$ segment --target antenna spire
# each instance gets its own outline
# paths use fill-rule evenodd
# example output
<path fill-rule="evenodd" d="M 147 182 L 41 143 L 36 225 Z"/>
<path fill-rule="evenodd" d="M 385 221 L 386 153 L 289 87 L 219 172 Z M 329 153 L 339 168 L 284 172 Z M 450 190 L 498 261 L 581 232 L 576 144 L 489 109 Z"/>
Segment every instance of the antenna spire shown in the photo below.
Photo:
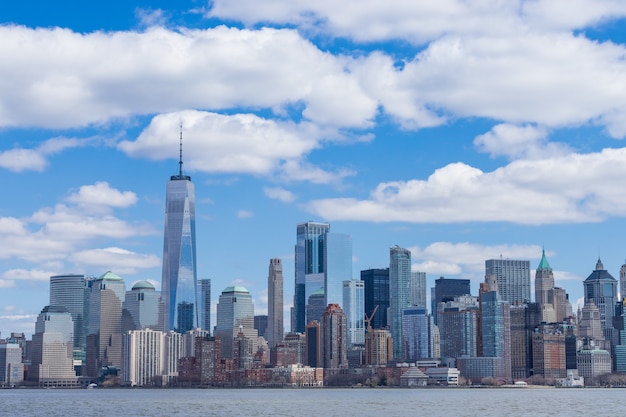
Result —
<path fill-rule="evenodd" d="M 182 158 L 183 154 L 182 143 L 182 135 L 183 137 L 182 128 L 182 120 L 180 123 L 180 149 L 179 154 L 180 152 L 179 161 L 179 175 L 181 179 L 183 176 L 183 162 Z"/>

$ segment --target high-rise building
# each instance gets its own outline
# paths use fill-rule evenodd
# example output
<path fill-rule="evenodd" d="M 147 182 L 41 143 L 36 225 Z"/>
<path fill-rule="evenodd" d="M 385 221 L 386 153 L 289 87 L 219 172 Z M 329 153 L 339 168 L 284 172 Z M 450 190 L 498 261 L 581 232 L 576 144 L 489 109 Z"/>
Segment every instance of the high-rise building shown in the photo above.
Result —
<path fill-rule="evenodd" d="M 398 246 L 390 247 L 390 263 L 389 272 L 390 294 L 390 328 L 393 341 L 393 355 L 394 359 L 402 359 L 403 351 L 402 322 L 402 309 L 410 307 L 411 299 L 411 252 L 407 249 L 402 248 Z"/>
<path fill-rule="evenodd" d="M 543 250 L 541 260 L 535 272 L 535 300 L 542 312 L 542 322 L 551 323 L 557 321 L 553 306 L 553 305 L 549 300 L 549 292 L 555 285 L 553 272 L 545 255 L 545 250 Z M 563 320 L 562 316 L 559 320 Z"/>
<path fill-rule="evenodd" d="M 198 303 L 199 327 L 203 330 L 211 332 L 211 279 L 202 279 L 198 281 L 199 294 Z"/>
<path fill-rule="evenodd" d="M 303 332 L 306 324 L 312 320 L 319 320 L 319 296 L 323 294 L 323 309 L 328 304 L 342 302 L 343 281 L 352 279 L 352 240 L 350 235 L 333 233 L 330 232 L 330 225 L 326 223 L 306 222 L 297 225 L 297 240 L 295 248 L 295 285 L 294 306 L 292 322 L 296 325 L 291 331 Z"/>
<path fill-rule="evenodd" d="M 585 303 L 592 301 L 599 310 L 600 318 L 600 323 L 603 330 L 605 339 L 614 345 L 617 340 L 617 334 L 614 330 L 612 321 L 614 314 L 614 308 L 617 301 L 617 282 L 613 276 L 605 269 L 600 259 L 598 259 L 595 270 L 591 273 L 583 283 L 584 287 L 584 297 Z"/>
<path fill-rule="evenodd" d="M 165 335 L 161 330 L 143 329 L 138 330 L 132 330 L 124 334 L 123 342 L 124 350 L 123 360 L 124 364 L 122 368 L 121 379 L 123 383 L 133 386 L 158 386 L 162 385 L 161 376 L 163 373 L 163 367 L 165 351 Z"/>
<path fill-rule="evenodd" d="M 435 280 L 435 284 L 434 291 L 430 292 L 434 295 L 431 300 L 431 310 L 434 316 L 435 324 L 439 324 L 439 319 L 437 309 L 438 304 L 444 302 L 453 301 L 455 297 L 469 295 L 471 294 L 470 281 L 469 279 L 450 279 L 442 277 Z"/>
<path fill-rule="evenodd" d="M 369 329 L 366 335 L 365 352 L 365 361 L 366 365 L 375 366 L 384 366 L 393 359 L 393 344 L 390 332 L 384 329 Z"/>
<path fill-rule="evenodd" d="M 268 344 L 271 348 L 282 342 L 284 335 L 284 315 L 283 311 L 284 307 L 284 284 L 282 263 L 281 259 L 274 258 L 270 260 L 268 276 L 268 327 L 267 336 Z"/>
<path fill-rule="evenodd" d="M 511 346 L 511 376 L 515 379 L 522 379 L 530 377 L 533 366 L 533 360 L 532 337 L 534 330 L 541 322 L 541 311 L 537 303 L 526 303 L 522 304 L 517 304 L 510 307 L 510 324 Z"/>
<path fill-rule="evenodd" d="M 491 281 L 494 276 L 487 275 L 485 284 L 481 284 L 481 289 L 479 293 L 480 313 L 480 326 L 481 340 L 479 352 L 480 356 L 485 357 L 502 358 L 502 366 L 493 377 L 501 377 L 508 381 L 511 376 L 511 358 L 510 307 L 509 303 L 500 299 L 496 283 Z"/>
<path fill-rule="evenodd" d="M 254 327 L 257 331 L 258 336 L 266 338 L 267 337 L 268 321 L 268 315 L 255 315 L 254 318 Z"/>
<path fill-rule="evenodd" d="M 46 306 L 38 316 L 35 327 L 35 333 L 32 337 L 31 362 L 29 369 L 29 379 L 36 381 L 42 386 L 54 386 L 59 387 L 76 385 L 77 379 L 73 364 L 73 337 L 74 325 L 71 314 L 63 306 Z"/>
<path fill-rule="evenodd" d="M 292 328 L 292 332 L 296 332 L 303 333 L 306 325 L 310 320 L 319 318 L 308 319 L 306 313 L 309 296 L 323 288 L 324 284 L 324 258 L 325 237 L 330 228 L 328 223 L 305 222 L 297 225 L 297 239 L 295 247 L 295 284 L 294 307 L 293 313 L 295 317 L 293 321 L 296 326 Z"/>
<path fill-rule="evenodd" d="M 316 319 L 308 323 L 306 327 L 305 334 L 306 336 L 304 365 L 311 367 L 323 367 L 322 362 L 322 350 L 321 343 L 320 324 Z"/>
<path fill-rule="evenodd" d="M 24 370 L 24 366 L 22 362 L 22 349 L 18 343 L 0 343 L 0 386 L 12 386 L 21 383 L 23 380 Z"/>
<path fill-rule="evenodd" d="M 50 300 L 49 304 L 51 307 L 58 306 L 65 307 L 72 317 L 74 329 L 73 334 L 73 340 L 74 358 L 78 360 L 84 361 L 85 357 L 86 343 L 86 337 L 89 323 L 88 319 L 89 305 L 89 287 L 90 281 L 86 279 L 84 275 L 69 274 L 67 275 L 50 276 Z"/>
<path fill-rule="evenodd" d="M 113 366 L 119 368 L 122 364 L 122 305 L 126 291 L 123 279 L 110 271 L 109 271 L 93 281 L 90 292 L 89 328 L 87 338 L 87 350 L 86 354 L 87 370 L 87 375 L 96 377 L 103 366 Z"/>
<path fill-rule="evenodd" d="M 531 300 L 530 293 L 530 261 L 526 260 L 513 260 L 499 258 L 501 259 L 491 259 L 485 261 L 486 276 L 495 275 L 497 282 L 500 296 L 503 301 L 508 301 L 511 305 L 515 303 L 529 302 Z"/>
<path fill-rule="evenodd" d="M 322 356 L 323 368 L 348 368 L 347 347 L 347 321 L 346 316 L 340 306 L 336 304 L 329 304 L 323 314 L 320 325 Z"/>
<path fill-rule="evenodd" d="M 389 307 L 389 268 L 379 269 L 371 269 L 361 271 L 361 279 L 364 283 L 364 297 L 365 313 L 372 319 L 370 324 L 373 329 L 380 329 L 388 327 L 387 318 L 387 311 Z M 376 308 L 376 313 L 371 317 Z"/>
<path fill-rule="evenodd" d="M 621 266 L 620 270 L 619 281 L 619 299 L 620 301 L 626 298 L 626 263 L 625 263 Z"/>
<path fill-rule="evenodd" d="M 163 315 L 161 299 L 161 295 L 150 282 L 142 280 L 135 283 L 130 291 L 126 292 L 123 304 L 123 316 L 122 329 L 124 334 L 130 330 L 141 330 L 149 328 L 153 330 L 161 330 L 163 327 L 162 321 Z"/>
<path fill-rule="evenodd" d="M 342 306 L 347 318 L 348 326 L 348 342 L 349 346 L 360 345 L 364 345 L 365 341 L 364 302 L 364 282 L 360 280 L 347 280 L 343 282 L 343 299 Z"/>
<path fill-rule="evenodd" d="M 468 356 L 473 357 L 477 356 L 478 318 L 478 301 L 476 296 L 458 296 L 452 301 L 443 302 L 438 305 L 438 311 L 440 335 L 441 356 L 445 358 L 457 358 L 463 356 Z"/>
<path fill-rule="evenodd" d="M 411 305 L 416 306 L 427 308 L 426 302 L 427 298 L 426 277 L 426 272 L 411 272 Z M 433 310 L 430 312 L 434 314 Z"/>
<path fill-rule="evenodd" d="M 402 330 L 403 358 L 408 361 L 416 361 L 420 359 L 434 358 L 434 323 L 432 315 L 428 314 L 426 307 L 410 307 L 402 309 Z"/>
<path fill-rule="evenodd" d="M 220 295 L 217 307 L 217 324 L 215 328 L 214 336 L 221 338 L 221 358 L 233 358 L 234 353 L 233 342 L 235 337 L 242 331 L 245 336 L 252 340 L 254 347 L 254 351 L 256 352 L 258 334 L 254 326 L 254 307 L 251 295 L 245 287 L 239 286 L 228 286 Z"/>
<path fill-rule="evenodd" d="M 182 131 L 181 129 L 180 145 L 179 173 L 170 177 L 166 189 L 166 199 L 163 252 L 162 283 L 161 289 L 164 306 L 164 332 L 172 330 L 182 333 L 198 327 L 198 313 L 196 297 L 197 278 L 196 261 L 195 210 L 195 196 L 194 185 L 191 181 L 191 177 L 183 174 L 182 149 Z"/>
<path fill-rule="evenodd" d="M 534 375 L 540 375 L 546 378 L 566 378 L 566 358 L 565 339 L 566 335 L 561 325 L 557 323 L 548 324 L 544 323 L 536 328 L 532 335 L 533 357 L 533 367 Z"/>

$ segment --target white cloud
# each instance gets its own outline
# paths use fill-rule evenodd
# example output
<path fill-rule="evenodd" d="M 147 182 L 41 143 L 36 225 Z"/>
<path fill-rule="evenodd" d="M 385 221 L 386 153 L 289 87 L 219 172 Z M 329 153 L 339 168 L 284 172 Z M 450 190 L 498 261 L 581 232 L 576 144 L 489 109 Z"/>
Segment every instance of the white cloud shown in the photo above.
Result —
<path fill-rule="evenodd" d="M 587 154 L 573 154 L 541 160 L 519 160 L 491 172 L 485 172 L 462 163 L 455 163 L 436 170 L 427 180 L 394 181 L 379 184 L 366 200 L 351 198 L 313 200 L 305 205 L 311 212 L 327 220 L 351 220 L 376 222 L 453 223 L 470 221 L 497 222 L 501 221 L 522 224 L 535 224 L 597 222 L 611 216 L 626 216 L 626 196 L 614 191 L 621 188 L 626 175 L 626 147 Z"/>
<path fill-rule="evenodd" d="M 153 255 L 140 254 L 116 247 L 108 247 L 108 248 L 84 250 L 75 253 L 70 256 L 70 260 L 76 264 L 89 269 L 111 270 L 119 274 L 133 274 L 142 269 L 154 268 L 161 265 L 161 261 L 157 256 Z"/>
<path fill-rule="evenodd" d="M 279 187 L 264 187 L 263 190 L 265 195 L 270 198 L 278 200 L 285 203 L 290 203 L 296 200 L 296 196 L 291 192 L 283 188 Z"/>
<path fill-rule="evenodd" d="M 54 128 L 78 127 L 139 114 L 145 115 L 187 108 L 197 108 L 218 110 L 244 107 L 272 109 L 280 113 L 287 107 L 298 104 L 306 118 L 324 125 L 355 127 L 368 126 L 376 113 L 377 101 L 364 94 L 356 79 L 346 71 L 349 59 L 324 52 L 293 30 L 241 30 L 222 26 L 205 30 L 183 30 L 175 31 L 154 27 L 144 32 L 100 32 L 82 34 L 59 28 L 47 29 L 0 25 L 0 55 L 12 57 L 0 69 L 0 78 L 5 81 L 0 87 L 0 126 L 34 126 Z"/>
<path fill-rule="evenodd" d="M 47 157 L 60 152 L 66 149 L 85 145 L 88 141 L 71 138 L 61 138 L 53 138 L 45 141 L 36 148 L 32 149 L 16 148 L 0 152 L 0 167 L 16 172 L 20 172 L 29 170 L 42 172 L 48 165 Z"/>
<path fill-rule="evenodd" d="M 250 218 L 254 217 L 254 212 L 253 212 L 249 210 L 239 210 L 237 213 L 237 218 L 244 219 Z"/>
<path fill-rule="evenodd" d="M 155 159 L 164 159 L 178 157 L 179 125 L 182 121 L 183 129 L 184 166 L 191 170 L 207 172 L 240 173 L 271 176 L 276 175 L 288 180 L 307 181 L 318 183 L 334 182 L 348 174 L 343 170 L 330 172 L 309 165 L 301 161 L 311 151 L 321 146 L 320 132 L 314 127 L 306 123 L 298 125 L 290 122 L 282 122 L 264 119 L 252 114 L 221 115 L 214 113 L 190 110 L 159 115 L 153 118 L 149 126 L 145 128 L 135 141 L 124 141 L 119 144 L 119 148 L 131 156 Z"/>
<path fill-rule="evenodd" d="M 12 269 L 6 271 L 2 273 L 2 279 L 6 280 L 15 281 L 23 281 L 27 280 L 32 281 L 48 281 L 50 277 L 57 274 L 57 272 L 46 271 L 39 269 Z"/>
<path fill-rule="evenodd" d="M 137 200 L 136 194 L 131 191 L 120 191 L 111 187 L 107 182 L 98 182 L 92 185 L 87 185 L 81 186 L 78 192 L 71 195 L 67 198 L 67 201 L 83 206 L 99 206 L 124 208 L 136 204 Z"/>
<path fill-rule="evenodd" d="M 490 132 L 477 136 L 474 140 L 474 144 L 480 151 L 489 153 L 493 157 L 506 156 L 512 159 L 522 158 L 537 159 L 553 156 L 564 155 L 571 151 L 567 145 L 547 142 L 548 131 L 544 128 L 530 125 L 519 126 L 507 124 L 500 124 L 493 127 Z"/>
<path fill-rule="evenodd" d="M 135 16 L 139 21 L 140 25 L 144 27 L 161 26 L 165 25 L 167 21 L 167 17 L 162 9 L 148 9 L 137 7 L 135 9 Z"/>

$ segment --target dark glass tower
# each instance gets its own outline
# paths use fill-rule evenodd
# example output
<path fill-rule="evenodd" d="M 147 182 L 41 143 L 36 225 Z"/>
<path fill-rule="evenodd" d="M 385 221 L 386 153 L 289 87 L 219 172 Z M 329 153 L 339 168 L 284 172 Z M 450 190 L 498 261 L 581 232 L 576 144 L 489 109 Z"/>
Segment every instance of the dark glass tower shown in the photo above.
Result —
<path fill-rule="evenodd" d="M 162 293 L 164 308 L 164 331 L 173 330 L 182 333 L 198 327 L 197 294 L 195 218 L 195 198 L 194 187 L 190 176 L 183 175 L 182 148 L 182 132 L 181 130 L 180 147 L 179 174 L 171 177 L 166 189 L 166 200 L 162 279 Z"/>
<path fill-rule="evenodd" d="M 372 269 L 361 271 L 361 280 L 364 281 L 364 296 L 365 312 L 369 318 L 374 311 L 377 305 L 378 309 L 371 319 L 371 328 L 378 329 L 386 328 L 388 324 L 386 311 L 389 307 L 389 268 L 381 268 L 379 269 Z"/>

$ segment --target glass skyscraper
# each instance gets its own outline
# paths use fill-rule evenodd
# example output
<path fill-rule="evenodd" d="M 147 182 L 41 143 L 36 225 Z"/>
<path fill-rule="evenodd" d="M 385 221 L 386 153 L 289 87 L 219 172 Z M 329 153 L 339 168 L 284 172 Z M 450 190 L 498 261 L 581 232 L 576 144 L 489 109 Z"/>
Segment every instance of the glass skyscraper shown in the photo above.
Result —
<path fill-rule="evenodd" d="M 352 279 L 352 240 L 350 235 L 344 234 L 331 233 L 329 223 L 306 222 L 297 225 L 297 242 L 295 248 L 295 287 L 294 306 L 292 322 L 295 326 L 291 331 L 304 332 L 306 324 L 312 320 L 320 320 L 321 314 L 328 304 L 341 304 L 343 300 L 343 281 Z"/>
<path fill-rule="evenodd" d="M 163 255 L 162 282 L 162 293 L 164 308 L 164 332 L 173 330 L 182 333 L 198 327 L 197 291 L 195 216 L 195 200 L 194 185 L 191 181 L 191 176 L 183 175 L 182 168 L 182 132 L 181 135 L 181 148 L 178 175 L 171 176 L 166 188 L 166 200 Z"/>
<path fill-rule="evenodd" d="M 397 246 L 390 248 L 390 263 L 389 272 L 390 294 L 390 328 L 393 341 L 393 355 L 394 359 L 401 359 L 403 355 L 402 320 L 402 310 L 407 307 L 411 307 L 411 252 L 407 249 Z"/>
<path fill-rule="evenodd" d="M 50 294 L 49 305 L 52 307 L 65 307 L 71 315 L 73 322 L 73 340 L 74 358 L 79 359 L 84 361 L 85 356 L 87 329 L 88 331 L 89 291 L 88 285 L 90 282 L 82 275 L 78 275 L 70 274 L 68 275 L 58 275 L 50 277 Z"/>
<path fill-rule="evenodd" d="M 364 282 L 360 280 L 347 280 L 343 282 L 343 298 L 342 305 L 347 318 L 348 334 L 348 342 L 349 346 L 356 345 L 365 345 L 365 328 L 364 315 L 365 311 L 364 300 Z"/>
<path fill-rule="evenodd" d="M 371 320 L 370 326 L 375 329 L 387 328 L 387 311 L 389 307 L 389 267 L 382 269 L 372 269 L 361 271 L 361 280 L 364 281 L 365 312 Z M 373 317 L 371 317 L 377 306 L 379 307 Z"/>

